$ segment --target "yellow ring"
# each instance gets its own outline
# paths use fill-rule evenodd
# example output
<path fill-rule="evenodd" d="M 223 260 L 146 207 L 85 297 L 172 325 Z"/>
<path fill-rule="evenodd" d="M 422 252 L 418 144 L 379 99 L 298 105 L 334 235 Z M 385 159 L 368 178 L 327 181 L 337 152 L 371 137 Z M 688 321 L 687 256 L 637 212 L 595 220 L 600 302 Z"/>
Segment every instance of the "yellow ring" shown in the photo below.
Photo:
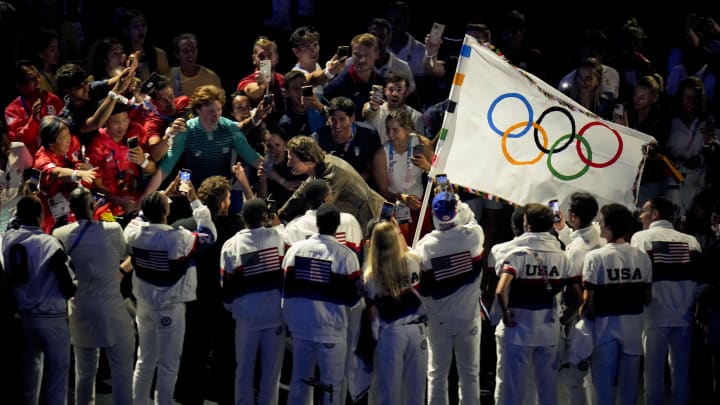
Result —
<path fill-rule="evenodd" d="M 515 129 L 526 126 L 529 122 L 525 121 L 524 122 L 520 122 L 507 129 L 503 134 L 502 139 L 502 151 L 505 157 L 508 162 L 514 165 L 531 165 L 537 163 L 542 157 L 545 153 L 541 150 L 537 157 L 529 161 L 520 161 L 516 160 L 511 156 L 507 150 L 506 141 L 510 133 Z M 539 130 L 543 138 L 543 147 L 547 150 L 548 142 L 548 137 L 546 132 L 543 127 L 533 121 L 532 127 Z"/>

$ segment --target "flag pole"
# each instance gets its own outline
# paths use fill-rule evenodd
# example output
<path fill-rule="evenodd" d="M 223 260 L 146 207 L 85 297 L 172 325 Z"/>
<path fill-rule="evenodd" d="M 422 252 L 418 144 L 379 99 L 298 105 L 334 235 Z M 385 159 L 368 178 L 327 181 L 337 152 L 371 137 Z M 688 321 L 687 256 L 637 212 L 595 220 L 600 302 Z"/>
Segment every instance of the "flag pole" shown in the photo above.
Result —
<path fill-rule="evenodd" d="M 418 242 L 419 238 L 425 218 L 425 214 L 427 209 L 428 199 L 431 193 L 433 185 L 433 180 L 429 177 L 428 180 L 425 191 L 423 195 L 423 204 L 422 204 L 418 219 L 418 223 L 416 226 L 415 233 L 413 239 L 412 247 L 414 248 Z"/>

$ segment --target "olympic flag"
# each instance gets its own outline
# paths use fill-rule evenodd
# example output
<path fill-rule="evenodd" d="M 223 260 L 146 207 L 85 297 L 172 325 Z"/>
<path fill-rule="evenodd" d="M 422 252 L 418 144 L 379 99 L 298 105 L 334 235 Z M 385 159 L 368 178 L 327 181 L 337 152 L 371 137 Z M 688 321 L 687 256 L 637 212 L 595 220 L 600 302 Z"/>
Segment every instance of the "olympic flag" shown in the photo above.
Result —
<path fill-rule="evenodd" d="M 531 74 L 513 66 L 502 57 L 466 35 L 449 99 L 450 103 L 445 116 L 430 175 L 446 173 L 452 183 L 492 194 L 516 204 L 543 203 L 556 198 L 566 206 L 570 195 L 578 190 L 594 194 L 600 204 L 617 202 L 633 208 L 648 144 L 654 140 L 650 136 L 599 118 L 563 94 Z"/>

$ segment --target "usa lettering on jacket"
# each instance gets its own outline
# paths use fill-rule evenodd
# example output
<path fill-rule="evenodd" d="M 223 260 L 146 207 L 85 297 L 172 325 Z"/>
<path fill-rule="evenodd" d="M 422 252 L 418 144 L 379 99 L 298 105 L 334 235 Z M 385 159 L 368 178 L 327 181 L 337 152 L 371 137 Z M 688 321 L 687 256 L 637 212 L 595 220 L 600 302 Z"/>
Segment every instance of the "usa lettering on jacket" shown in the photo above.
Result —
<path fill-rule="evenodd" d="M 545 275 L 547 266 L 543 266 L 526 264 L 525 269 L 526 267 L 525 274 L 528 276 Z M 556 266 L 552 266 L 548 275 L 548 277 L 560 277 L 559 271 Z"/>
<path fill-rule="evenodd" d="M 608 268 L 606 270 L 608 279 L 612 281 L 615 280 L 642 280 L 642 274 L 639 268 L 632 269 L 628 268 Z"/>

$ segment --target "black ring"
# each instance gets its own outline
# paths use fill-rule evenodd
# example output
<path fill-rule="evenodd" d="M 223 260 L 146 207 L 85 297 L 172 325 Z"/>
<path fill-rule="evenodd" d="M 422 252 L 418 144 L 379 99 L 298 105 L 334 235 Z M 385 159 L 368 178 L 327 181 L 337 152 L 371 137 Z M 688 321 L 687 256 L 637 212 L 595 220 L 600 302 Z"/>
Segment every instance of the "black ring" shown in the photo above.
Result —
<path fill-rule="evenodd" d="M 551 112 L 556 111 L 560 112 L 567 116 L 570 122 L 571 126 L 571 131 L 570 136 L 566 142 L 561 146 L 553 150 L 553 154 L 560 152 L 564 150 L 574 141 L 576 134 L 575 120 L 567 109 L 557 106 L 553 106 L 546 109 L 538 118 L 536 122 L 539 126 L 544 117 Z M 539 150 L 547 154 L 551 151 L 543 147 L 538 136 L 538 128 L 535 126 L 533 126 L 533 130 L 534 140 L 536 145 Z"/>

